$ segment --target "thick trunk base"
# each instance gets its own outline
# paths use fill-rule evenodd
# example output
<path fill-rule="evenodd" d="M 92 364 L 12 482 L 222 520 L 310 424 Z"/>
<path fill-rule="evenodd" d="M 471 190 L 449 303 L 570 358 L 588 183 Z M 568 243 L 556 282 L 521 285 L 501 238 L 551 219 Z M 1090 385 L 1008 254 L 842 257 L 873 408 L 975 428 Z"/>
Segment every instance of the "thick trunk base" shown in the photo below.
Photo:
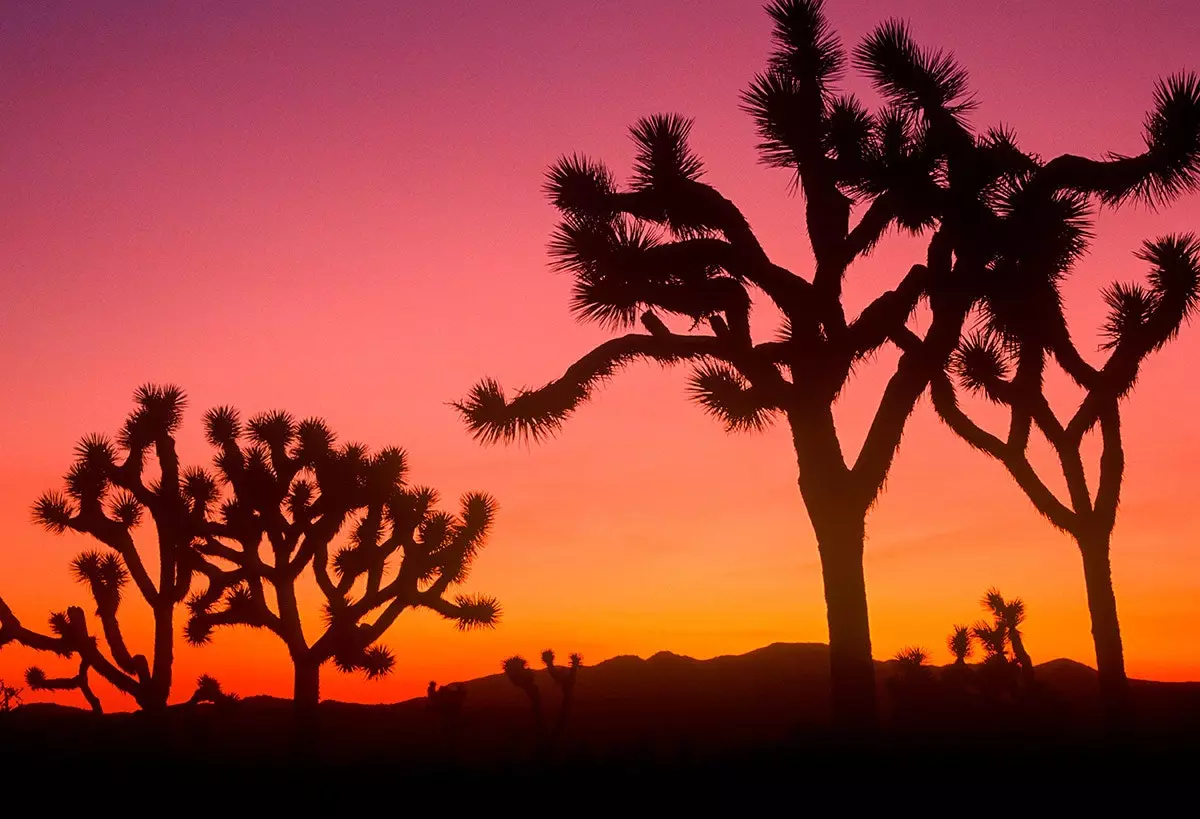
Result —
<path fill-rule="evenodd" d="M 1133 727 L 1133 703 L 1128 679 L 1126 675 L 1116 600 L 1112 582 L 1108 540 L 1104 539 L 1097 543 L 1080 542 L 1083 559 L 1086 590 L 1096 657 L 1101 703 L 1107 728 L 1113 733 L 1125 734 Z"/>

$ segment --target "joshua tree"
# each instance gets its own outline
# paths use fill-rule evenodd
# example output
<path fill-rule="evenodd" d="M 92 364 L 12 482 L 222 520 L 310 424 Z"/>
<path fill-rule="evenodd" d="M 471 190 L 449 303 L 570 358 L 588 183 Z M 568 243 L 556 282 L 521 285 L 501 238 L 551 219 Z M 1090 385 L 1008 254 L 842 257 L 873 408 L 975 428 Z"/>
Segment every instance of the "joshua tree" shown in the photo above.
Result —
<path fill-rule="evenodd" d="M 974 647 L 971 629 L 964 625 L 955 625 L 947 640 L 947 648 L 954 658 L 954 666 L 959 667 L 965 667 L 967 659 L 972 655 Z"/>
<path fill-rule="evenodd" d="M 165 707 L 170 693 L 174 642 L 174 610 L 187 596 L 200 556 L 193 550 L 190 523 L 215 489 L 200 471 L 181 467 L 174 438 L 185 406 L 185 395 L 178 387 L 146 385 L 135 391 L 136 408 L 129 416 L 115 442 L 102 435 L 86 436 L 76 448 L 76 460 L 65 476 L 66 492 L 46 492 L 34 505 L 34 520 L 53 533 L 72 531 L 88 535 L 100 544 L 101 550 L 83 552 L 72 562 L 73 575 L 90 590 L 109 656 L 90 634 L 82 609 L 74 607 L 50 619 L 55 636 L 42 635 L 23 627 L 0 600 L 0 646 L 13 639 L 32 648 L 81 657 L 81 671 L 76 677 L 51 680 L 56 688 L 79 688 L 95 709 L 97 705 L 87 685 L 87 670 L 92 669 L 113 686 L 134 698 L 141 709 L 156 710 Z M 125 642 L 118 615 L 125 589 L 131 584 L 153 615 L 154 637 L 152 658 L 133 653 Z M 145 562 L 132 534 L 148 509 L 154 528 L 153 558 Z M 153 480 L 147 477 L 151 453 L 157 462 Z"/>
<path fill-rule="evenodd" d="M 529 668 L 527 661 L 519 656 L 512 656 L 504 661 L 502 665 L 503 671 L 513 685 L 523 691 L 530 703 L 533 717 L 535 734 L 540 745 L 545 733 L 545 723 L 540 693 L 533 670 Z"/>
<path fill-rule="evenodd" d="M 439 687 L 435 681 L 430 681 L 427 690 L 428 706 L 435 712 L 443 726 L 448 731 L 452 730 L 457 724 L 463 708 L 467 694 L 467 688 L 461 683 L 452 683 Z"/>
<path fill-rule="evenodd" d="M 1018 597 L 1007 602 L 996 588 L 988 589 L 982 600 L 982 606 L 993 615 L 994 621 L 993 630 L 1002 635 L 1012 648 L 1015 662 L 1020 666 L 1024 680 L 1028 683 L 1033 682 L 1034 672 L 1032 661 L 1024 645 L 1020 626 L 1024 622 L 1025 614 L 1023 601 Z"/>
<path fill-rule="evenodd" d="M 564 667 L 555 664 L 555 655 L 553 650 L 547 649 L 540 655 L 551 679 L 559 686 L 561 693 L 560 708 L 551 739 L 551 744 L 557 744 L 564 732 L 566 723 L 570 712 L 577 675 L 582 663 L 582 656 L 578 653 L 571 653 L 568 666 Z"/>
<path fill-rule="evenodd" d="M 189 704 L 209 703 L 215 705 L 229 705 L 237 702 L 239 698 L 236 694 L 226 693 L 217 679 L 209 675 L 203 675 L 198 678 L 195 692 L 189 700 Z"/>
<path fill-rule="evenodd" d="M 767 8 L 775 23 L 775 47 L 767 68 L 745 93 L 745 108 L 758 124 L 764 163 L 789 170 L 806 203 L 805 218 L 816 266 L 809 278 L 775 265 L 737 207 L 703 179 L 703 164 L 688 144 L 691 122 L 674 115 L 644 118 L 631 129 L 637 148 L 632 184 L 622 191 L 605 165 L 573 154 L 549 169 L 546 190 L 564 217 L 549 246 L 556 267 L 575 276 L 574 310 L 579 318 L 615 329 L 644 328 L 600 344 L 547 385 L 508 397 L 497 381 L 483 380 L 457 406 L 472 432 L 486 442 L 552 434 L 622 366 L 640 359 L 692 364 L 691 396 L 732 430 L 759 430 L 778 417 L 789 424 L 798 466 L 798 483 L 816 536 L 825 587 L 835 716 L 843 726 L 873 726 L 877 717 L 863 563 L 866 516 L 882 489 L 911 410 L 927 385 L 947 364 L 971 307 L 989 282 L 1068 261 L 1083 240 L 1061 224 L 1087 194 L 1113 201 L 1145 189 L 1170 196 L 1195 182 L 1194 147 L 1183 138 L 1197 130 L 1182 102 L 1160 99 L 1159 119 L 1144 155 L 1098 162 L 1068 155 L 1044 164 L 1018 151 L 1008 131 L 971 134 L 962 115 L 970 107 L 965 70 L 947 53 L 918 48 L 903 23 L 885 22 L 858 47 L 853 59 L 887 101 L 884 109 L 870 114 L 860 101 L 835 89 L 848 57 L 829 26 L 820 0 L 775 0 Z M 853 262 L 871 249 L 893 225 L 928 237 L 927 257 L 854 318 L 847 316 L 842 297 L 843 280 Z M 856 458 L 847 460 L 834 422 L 833 405 L 857 367 L 888 342 L 902 351 Z M 780 338 L 762 342 L 763 328 L 751 327 L 751 293 L 774 307 L 784 329 Z M 933 315 L 921 337 L 907 324 L 924 296 Z M 671 329 L 663 317 L 685 322 L 683 332 Z"/>
<path fill-rule="evenodd" d="M 1101 690 L 1110 720 L 1117 726 L 1129 720 L 1130 700 L 1110 565 L 1110 550 L 1124 468 L 1119 402 L 1131 392 L 1144 359 L 1172 339 L 1195 310 L 1200 296 L 1200 243 L 1194 235 L 1164 237 L 1144 244 L 1138 256 L 1152 267 L 1145 285 L 1116 283 L 1103 292 L 1110 310 L 1104 329 L 1107 360 L 1097 367 L 1086 362 L 1065 331 L 1055 278 L 1039 284 L 1048 294 L 1035 312 L 1011 291 L 1012 284 L 999 281 L 983 302 L 985 321 L 980 332 L 965 340 L 951 361 L 949 374 L 937 378 L 932 388 L 935 407 L 946 423 L 968 443 L 1001 462 L 1044 517 L 1074 538 L 1081 553 Z M 1004 439 L 985 431 L 958 404 L 952 377 L 964 388 L 1006 408 L 1010 429 Z M 1084 390 L 1084 399 L 1065 423 L 1052 409 L 1044 385 L 1044 373 L 1053 360 Z M 1065 479 L 1068 498 L 1059 499 L 1032 467 L 1027 452 L 1033 424 L 1053 447 Z M 1193 110 L 1200 93 L 1200 82 L 1193 76 L 1160 87 L 1160 111 Z M 1082 453 L 1084 436 L 1098 424 L 1102 443 L 1094 492 L 1088 486 Z M 1149 124 L 1151 129 L 1166 129 L 1172 120 L 1163 112 Z"/>
<path fill-rule="evenodd" d="M 465 580 L 475 557 L 484 545 L 495 513 L 495 501 L 483 494 L 464 495 L 458 515 L 437 511 L 434 490 L 408 486 L 406 453 L 393 447 L 372 453 L 359 444 L 336 445 L 332 431 L 320 419 L 299 422 L 283 411 L 262 414 L 243 424 L 236 410 L 225 406 L 206 413 L 206 436 L 216 450 L 217 478 L 205 478 L 215 487 L 218 479 L 230 492 L 216 508 L 196 508 L 197 549 L 206 559 L 197 569 L 208 576 L 208 588 L 190 597 L 186 635 L 191 644 L 205 644 L 218 626 L 245 626 L 268 629 L 285 643 L 295 667 L 294 699 L 301 710 L 309 711 L 319 703 L 319 669 L 331 659 L 341 671 L 361 671 L 374 680 L 392 671 L 394 657 L 378 640 L 406 608 L 424 606 L 455 622 L 460 629 L 493 626 L 500 616 L 499 604 L 491 597 L 462 594 L 447 600 L 447 592 Z M 312 640 L 305 636 L 296 583 L 309 568 L 325 601 L 325 629 Z"/>
<path fill-rule="evenodd" d="M 927 675 L 930 669 L 928 663 L 930 655 L 926 650 L 920 647 L 913 646 L 902 649 L 895 654 L 893 658 L 900 668 L 903 674 L 911 676 L 922 676 Z"/>
<path fill-rule="evenodd" d="M 7 685 L 3 680 L 0 680 L 0 713 L 7 713 L 17 709 L 22 705 L 22 697 L 23 689 Z"/>

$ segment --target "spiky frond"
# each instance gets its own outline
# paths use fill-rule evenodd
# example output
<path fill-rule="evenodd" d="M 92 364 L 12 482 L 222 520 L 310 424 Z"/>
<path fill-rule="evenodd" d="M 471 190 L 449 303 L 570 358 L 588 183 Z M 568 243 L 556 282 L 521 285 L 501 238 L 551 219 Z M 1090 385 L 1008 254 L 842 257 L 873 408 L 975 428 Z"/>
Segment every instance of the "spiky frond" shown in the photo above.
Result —
<path fill-rule="evenodd" d="M 1170 75 L 1155 84 L 1154 105 L 1144 124 L 1145 151 L 1138 156 L 1110 155 L 1115 164 L 1114 173 L 1100 176 L 1098 192 L 1107 203 L 1118 204 L 1132 198 L 1157 206 L 1173 200 L 1181 195 L 1200 189 L 1200 78 L 1194 72 Z"/>
<path fill-rule="evenodd" d="M 701 405 L 707 413 L 722 421 L 728 431 L 761 431 L 771 425 L 776 409 L 763 403 L 759 395 L 740 373 L 728 365 L 715 362 L 705 362 L 695 368 L 689 381 L 689 397 Z"/>
<path fill-rule="evenodd" d="M 120 523 L 128 529 L 136 528 L 141 522 L 143 511 L 142 505 L 129 491 L 121 490 L 109 499 L 107 511 L 109 516 Z"/>
<path fill-rule="evenodd" d="M 773 0 L 766 9 L 773 22 L 773 36 L 774 46 L 770 59 L 771 68 L 803 83 L 810 83 L 824 95 L 840 77 L 846 60 L 840 41 L 828 20 L 822 0 Z"/>
<path fill-rule="evenodd" d="M 52 533 L 60 534 L 66 531 L 70 527 L 75 510 L 73 505 L 62 493 L 51 491 L 43 494 L 33 505 L 32 514 L 34 522 Z"/>
<path fill-rule="evenodd" d="M 1107 350 L 1114 349 L 1123 341 L 1137 336 L 1144 328 L 1154 309 L 1155 301 L 1149 292 L 1140 285 L 1117 282 L 1103 289 L 1102 295 L 1108 308 L 1108 313 L 1100 331 L 1105 339 L 1100 347 Z"/>
<path fill-rule="evenodd" d="M 954 114 L 969 109 L 973 102 L 967 97 L 968 74 L 951 53 L 940 50 L 922 48 L 915 41 L 906 23 L 898 20 L 889 20 L 880 25 L 855 49 L 855 63 L 869 76 L 877 90 L 893 102 L 927 114 L 940 110 Z"/>
<path fill-rule="evenodd" d="M 186 395 L 182 388 L 169 384 L 164 385 L 144 384 L 135 390 L 134 399 L 139 408 L 129 419 L 143 425 L 152 437 L 175 432 L 182 421 L 182 415 L 187 403 Z"/>
<path fill-rule="evenodd" d="M 219 494 L 215 478 L 204 469 L 197 467 L 189 467 L 183 471 L 183 494 L 192 501 L 194 510 L 202 511 L 215 501 Z"/>
<path fill-rule="evenodd" d="M 296 422 L 291 414 L 280 410 L 276 410 L 262 413 L 251 418 L 248 424 L 251 440 L 274 447 L 284 447 L 291 443 L 296 433 Z"/>
<path fill-rule="evenodd" d="M 466 631 L 495 627 L 502 617 L 503 611 L 499 601 L 494 597 L 481 594 L 465 594 L 456 596 L 454 603 L 456 610 L 451 617 L 459 630 Z"/>
<path fill-rule="evenodd" d="M 297 428 L 298 455 L 304 463 L 309 464 L 316 458 L 327 456 L 334 445 L 336 438 L 326 422 L 322 419 L 316 418 L 309 418 L 301 421 Z"/>
<path fill-rule="evenodd" d="M 757 75 L 742 96 L 741 109 L 754 119 L 760 140 L 756 147 L 763 165 L 777 168 L 797 168 L 817 153 L 821 145 L 822 133 L 814 127 L 814 117 L 808 113 L 810 98 L 801 84 L 788 75 L 778 71 L 770 71 Z"/>
<path fill-rule="evenodd" d="M 674 114 L 659 114 L 641 118 L 635 123 L 630 132 L 636 147 L 633 184 L 635 189 L 653 189 L 668 191 L 682 182 L 697 180 L 703 174 L 703 163 L 690 147 L 688 141 L 693 125 L 693 120 Z"/>
<path fill-rule="evenodd" d="M 129 574 L 120 556 L 111 552 L 86 551 L 75 557 L 71 564 L 72 573 L 77 581 L 89 585 L 98 604 L 117 605 L 120 601 L 122 588 L 129 582 Z"/>
<path fill-rule="evenodd" d="M 212 638 L 213 626 L 206 617 L 201 614 L 194 614 L 188 620 L 184 629 L 184 637 L 188 644 L 197 647 L 209 644 Z"/>
<path fill-rule="evenodd" d="M 24 676 L 26 683 L 31 690 L 42 690 L 46 687 L 47 679 L 47 675 L 40 667 L 32 666 L 26 669 Z"/>
<path fill-rule="evenodd" d="M 1156 305 L 1163 309 L 1163 318 L 1167 325 L 1155 340 L 1156 346 L 1161 346 L 1175 336 L 1182 324 L 1191 318 L 1200 302 L 1200 241 L 1195 234 L 1172 234 L 1145 242 L 1137 254 L 1140 259 L 1149 263 L 1152 267 L 1147 280 Z"/>
<path fill-rule="evenodd" d="M 546 649 L 541 654 L 541 660 L 546 667 L 551 668 L 555 666 L 555 652 L 551 649 Z"/>
<path fill-rule="evenodd" d="M 463 417 L 474 437 L 487 443 L 525 439 L 539 440 L 557 432 L 571 412 L 590 395 L 592 385 L 552 384 L 539 390 L 522 390 L 509 402 L 503 387 L 496 380 L 488 378 L 473 386 L 465 400 L 452 404 Z"/>
<path fill-rule="evenodd" d="M 917 646 L 910 646 L 902 649 L 895 654 L 893 658 L 901 667 L 912 669 L 920 668 L 927 665 L 930 656 L 928 651 L 921 647 Z"/>
<path fill-rule="evenodd" d="M 995 402 L 1000 400 L 996 390 L 997 384 L 1008 378 L 1011 370 L 1009 351 L 995 333 L 977 332 L 966 338 L 952 356 L 950 363 L 951 372 L 956 375 L 961 385 L 971 392 L 984 395 Z"/>
<path fill-rule="evenodd" d="M 616 190 L 613 174 L 604 164 L 579 154 L 561 157 L 547 170 L 543 190 L 557 209 L 576 218 L 608 221 L 615 215 L 612 206 L 612 196 Z"/>
<path fill-rule="evenodd" d="M 955 625 L 947 640 L 947 648 L 957 662 L 963 662 L 972 655 L 974 649 L 972 632 L 967 625 Z"/>
<path fill-rule="evenodd" d="M 204 423 L 206 439 L 212 446 L 220 446 L 235 442 L 242 432 L 242 427 L 239 413 L 234 407 L 226 405 L 213 408 L 206 412 L 203 419 Z"/>

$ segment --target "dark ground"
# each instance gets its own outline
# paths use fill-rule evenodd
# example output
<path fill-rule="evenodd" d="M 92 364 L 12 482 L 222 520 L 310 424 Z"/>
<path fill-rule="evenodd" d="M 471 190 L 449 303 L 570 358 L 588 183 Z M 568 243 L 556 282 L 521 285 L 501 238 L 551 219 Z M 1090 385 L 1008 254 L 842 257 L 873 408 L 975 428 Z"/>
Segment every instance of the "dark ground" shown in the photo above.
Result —
<path fill-rule="evenodd" d="M 226 706 L 175 706 L 157 719 L 144 714 L 95 714 L 36 702 L 0 718 L 0 793 L 14 793 L 43 780 L 59 783 L 59 796 L 69 799 L 96 784 L 125 792 L 138 786 L 192 794 L 179 807 L 198 807 L 227 793 L 273 806 L 310 806 L 328 799 L 343 807 L 391 804 L 396 812 L 411 804 L 466 805 L 516 799 L 520 809 L 535 809 L 541 799 L 583 814 L 610 800 L 682 807 L 804 798 L 805 804 L 849 807 L 882 804 L 922 810 L 955 803 L 1006 806 L 1056 797 L 1077 805 L 1134 797 L 1143 808 L 1174 792 L 1200 793 L 1200 683 L 1134 682 L 1138 722 L 1130 734 L 1114 741 L 1100 728 L 1094 670 L 1063 659 L 1036 667 L 1036 689 L 1019 697 L 962 693 L 936 674 L 929 681 L 905 688 L 893 662 L 878 666 L 888 728 L 870 742 L 836 737 L 828 726 L 827 649 L 819 644 L 777 644 L 749 654 L 703 661 L 663 653 L 646 660 L 626 656 L 581 669 L 568 728 L 553 752 L 539 751 L 526 698 L 501 675 L 471 681 L 457 733 L 447 731 L 423 699 L 378 707 L 324 702 L 311 732 L 300 732 L 289 701 L 254 696 Z M 558 711 L 555 685 L 540 672 L 539 683 L 551 722 Z"/>

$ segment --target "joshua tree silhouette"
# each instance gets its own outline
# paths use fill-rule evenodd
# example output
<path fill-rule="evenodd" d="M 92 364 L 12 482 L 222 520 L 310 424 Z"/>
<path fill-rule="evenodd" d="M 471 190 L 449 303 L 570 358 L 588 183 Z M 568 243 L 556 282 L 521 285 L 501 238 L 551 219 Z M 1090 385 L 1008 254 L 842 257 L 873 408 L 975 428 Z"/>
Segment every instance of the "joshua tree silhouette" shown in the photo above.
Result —
<path fill-rule="evenodd" d="M 1018 150 L 1009 131 L 970 132 L 963 115 L 971 106 L 965 70 L 948 53 L 921 49 L 900 21 L 882 23 L 854 52 L 854 60 L 887 102 L 876 114 L 835 87 L 848 58 L 817 0 L 776 0 L 767 7 L 776 27 L 768 70 L 755 79 L 743 99 L 760 132 L 764 163 L 789 170 L 806 201 L 805 219 L 816 262 L 808 279 L 772 263 L 737 206 L 702 179 L 703 165 L 688 143 L 691 121 L 670 114 L 641 119 L 631 130 L 637 149 L 632 186 L 621 191 L 607 166 L 580 156 L 563 157 L 548 171 L 546 191 L 564 217 L 549 245 L 556 267 L 575 276 L 574 310 L 579 318 L 613 328 L 645 328 L 605 342 L 570 366 L 560 379 L 509 398 L 495 380 L 482 380 L 456 405 L 475 435 L 486 442 L 551 435 L 621 367 L 638 359 L 692 364 L 691 396 L 732 430 L 758 430 L 780 416 L 790 425 L 802 495 L 817 539 L 825 587 L 835 716 L 843 727 L 873 728 L 877 715 L 863 564 L 866 516 L 882 489 L 908 417 L 927 384 L 945 369 L 973 304 L 994 280 L 1021 282 L 1063 267 L 1081 248 L 1080 203 L 1093 194 L 1113 203 L 1143 192 L 1165 200 L 1196 182 L 1194 101 L 1173 92 L 1160 98 L 1145 154 L 1099 162 L 1067 154 L 1044 164 Z M 871 249 L 892 226 L 929 237 L 926 257 L 853 319 L 846 316 L 841 285 L 852 263 Z M 833 405 L 859 364 L 889 342 L 902 351 L 856 458 L 847 461 L 834 421 Z M 757 341 L 751 329 L 751 291 L 763 295 L 782 317 L 783 334 L 774 341 Z M 921 298 L 927 298 L 932 316 L 922 337 L 907 325 Z M 683 333 L 670 328 L 663 316 L 688 322 Z"/>
<path fill-rule="evenodd" d="M 424 606 L 455 622 L 461 630 L 495 625 L 501 610 L 495 598 L 463 594 L 446 600 L 448 591 L 465 580 L 476 555 L 483 548 L 495 514 L 495 502 L 485 494 L 466 494 L 457 515 L 436 510 L 437 494 L 431 489 L 408 486 L 406 453 L 393 447 L 373 453 L 358 443 L 337 444 L 326 423 L 315 418 L 298 423 L 284 411 L 258 415 L 243 425 L 237 410 L 223 406 L 205 414 L 206 437 L 215 448 L 217 473 L 231 493 L 212 518 L 200 509 L 196 518 L 197 550 L 205 557 L 198 569 L 208 577 L 208 587 L 187 600 L 191 615 L 185 632 L 189 642 L 199 645 L 208 642 L 215 628 L 226 626 L 264 627 L 285 642 L 295 668 L 295 703 L 306 712 L 318 705 L 320 667 L 330 659 L 341 671 L 361 671 L 373 679 L 387 675 L 395 664 L 392 653 L 377 642 L 405 609 Z M 325 629 L 315 640 L 306 640 L 297 597 L 297 581 L 309 567 L 325 600 Z M 345 542 L 331 553 L 340 535 Z"/>
<path fill-rule="evenodd" d="M 1110 311 L 1104 329 L 1108 359 L 1097 368 L 1087 363 L 1067 334 L 1055 275 L 1036 283 L 1045 294 L 1036 310 L 1014 292 L 1011 282 L 999 282 L 985 295 L 982 330 L 965 340 L 950 362 L 949 373 L 935 379 L 932 389 L 935 407 L 946 423 L 968 443 L 1001 462 L 1044 517 L 1074 538 L 1081 553 L 1102 697 L 1113 728 L 1128 724 L 1131 706 L 1110 564 L 1110 546 L 1124 470 L 1119 404 L 1131 392 L 1144 359 L 1173 339 L 1200 302 L 1200 242 L 1194 235 L 1168 236 L 1145 243 L 1137 256 L 1152 266 L 1146 285 L 1116 283 L 1103 292 Z M 1194 133 L 1200 121 L 1200 81 L 1193 76 L 1171 80 L 1159 87 L 1159 109 L 1149 129 L 1183 143 L 1191 135 L 1194 168 L 1200 144 Z M 1007 439 L 988 433 L 959 406 L 952 377 L 963 388 L 1006 408 L 1010 419 Z M 1043 376 L 1052 359 L 1084 390 L 1084 398 L 1068 421 L 1062 422 L 1047 399 Z M 1033 469 L 1027 454 L 1033 424 L 1053 447 L 1065 478 L 1068 498 L 1061 501 Z M 1083 437 L 1099 424 L 1102 446 L 1094 492 L 1088 487 L 1083 460 Z M 1191 132 L 1176 123 L 1188 112 L 1193 118 Z"/>
<path fill-rule="evenodd" d="M 65 476 L 66 493 L 47 492 L 34 504 L 34 520 L 53 533 L 73 531 L 89 535 L 101 545 L 102 551 L 85 551 L 72 562 L 73 575 L 90 590 L 111 661 L 90 634 L 82 609 L 75 607 L 51 617 L 52 636 L 38 634 L 22 626 L 7 605 L 0 601 L 0 646 L 13 639 L 32 648 L 81 657 L 80 673 L 75 677 L 50 680 L 39 672 L 35 678 L 46 684 L 29 687 L 78 688 L 97 711 L 99 706 L 87 683 L 89 669 L 134 699 L 142 709 L 155 710 L 165 707 L 170 693 L 174 642 L 174 611 L 187 595 L 201 556 L 192 547 L 191 521 L 216 493 L 216 487 L 202 471 L 181 466 L 174 439 L 187 400 L 179 387 L 147 385 L 135 391 L 136 408 L 129 416 L 115 442 L 102 435 L 84 437 L 76 448 L 76 460 Z M 130 652 L 121 630 L 118 611 L 129 582 L 151 609 L 154 625 L 153 659 Z M 153 577 L 131 535 L 148 509 L 155 528 L 157 581 Z M 150 481 L 146 476 L 151 452 L 157 460 L 157 477 Z"/>
<path fill-rule="evenodd" d="M 993 588 L 986 591 L 981 604 L 993 615 L 994 621 L 993 629 L 1012 647 L 1015 662 L 1020 666 L 1025 683 L 1032 683 L 1034 678 L 1033 663 L 1025 647 L 1020 627 L 1024 621 L 1025 613 L 1023 601 L 1019 598 L 1006 601 L 997 589 Z"/>
<path fill-rule="evenodd" d="M 190 704 L 208 703 L 219 706 L 233 704 L 239 700 L 238 695 L 225 692 L 218 680 L 209 675 L 203 675 L 198 678 L 195 691 L 189 700 Z"/>
<path fill-rule="evenodd" d="M 541 658 L 551 678 L 559 687 L 561 694 L 560 709 L 550 739 L 551 745 L 557 746 L 563 736 L 571 707 L 577 675 L 582 663 L 582 656 L 578 653 L 571 653 L 568 666 L 564 667 L 555 664 L 555 654 L 552 650 L 548 649 L 542 652 Z"/>
<path fill-rule="evenodd" d="M 930 656 L 929 652 L 919 646 L 905 647 L 897 652 L 893 658 L 904 674 L 913 675 L 920 675 L 927 674 L 931 668 L 928 664 Z"/>
<path fill-rule="evenodd" d="M 503 671 L 511 683 L 525 694 L 529 701 L 532 713 L 535 735 L 540 746 L 545 734 L 545 722 L 540 693 L 533 670 L 529 668 L 527 661 L 519 656 L 512 656 L 502 663 Z"/>
<path fill-rule="evenodd" d="M 947 640 L 947 647 L 954 659 L 954 666 L 964 667 L 968 658 L 972 655 L 974 648 L 972 631 L 967 625 L 955 625 Z"/>
<path fill-rule="evenodd" d="M 461 683 L 452 683 L 439 687 L 435 681 L 430 681 L 427 690 L 428 705 L 435 713 L 447 733 L 452 733 L 459 721 L 467 695 L 467 688 Z"/>
<path fill-rule="evenodd" d="M 23 689 L 7 685 L 4 680 L 0 680 L 0 713 L 7 713 L 17 709 L 22 705 L 22 697 Z"/>

